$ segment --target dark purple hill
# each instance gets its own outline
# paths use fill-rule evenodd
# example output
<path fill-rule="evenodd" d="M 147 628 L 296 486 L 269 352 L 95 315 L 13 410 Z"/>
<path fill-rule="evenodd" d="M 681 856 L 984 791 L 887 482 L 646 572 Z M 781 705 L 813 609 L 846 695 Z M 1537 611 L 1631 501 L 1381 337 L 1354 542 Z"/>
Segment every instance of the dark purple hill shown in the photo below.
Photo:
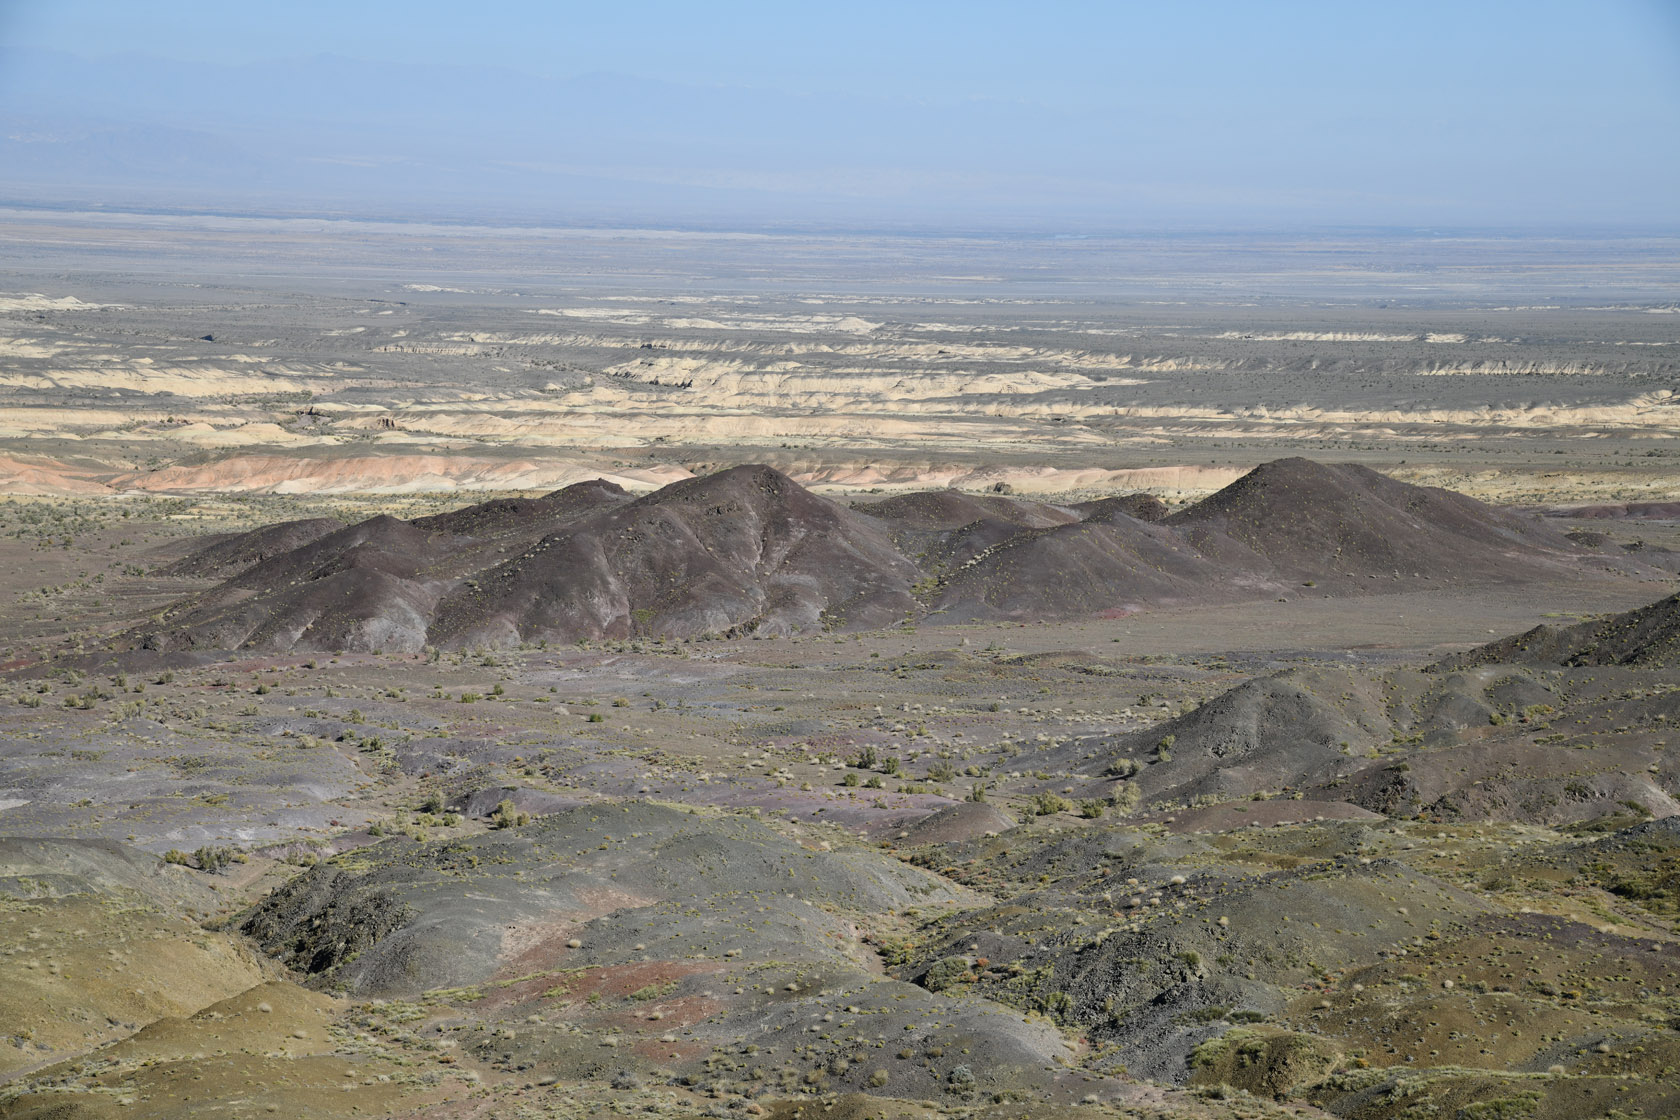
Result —
<path fill-rule="evenodd" d="M 600 479 L 577 483 L 537 498 L 512 498 L 496 499 L 455 510 L 413 520 L 412 524 L 424 530 L 470 536 L 489 536 L 512 532 L 529 532 L 534 526 L 568 520 L 604 507 L 631 501 L 633 495 L 616 484 Z"/>
<path fill-rule="evenodd" d="M 228 579 L 271 557 L 300 548 L 344 527 L 344 522 L 334 518 L 316 518 L 284 522 L 224 538 L 199 549 L 159 570 L 161 575 Z"/>
<path fill-rule="evenodd" d="M 163 650 L 205 648 L 417 650 L 424 646 L 425 624 L 444 584 L 427 578 L 427 568 L 448 556 L 449 534 L 434 534 L 386 515 L 335 531 L 286 553 L 270 557 L 202 595 L 175 605 L 159 620 L 136 632 L 145 648 Z"/>
<path fill-rule="evenodd" d="M 815 495 L 769 467 L 745 466 L 671 485 L 636 501 L 591 515 L 454 590 L 440 606 L 432 637 L 440 644 L 467 645 L 641 635 L 685 636 L 736 631 L 788 632 L 879 627 L 901 619 L 917 607 L 910 589 L 919 572 L 894 549 L 885 532 L 867 519 Z"/>
<path fill-rule="evenodd" d="M 1355 464 L 1322 464 L 1297 457 L 1264 464 L 1213 495 L 1163 520 L 1201 552 L 1224 565 L 1244 564 L 1282 579 L 1345 585 L 1375 579 L 1444 583 L 1513 582 L 1559 572 L 1579 561 L 1580 550 L 1560 533 L 1536 518 L 1500 510 L 1453 491 L 1407 484 Z"/>
<path fill-rule="evenodd" d="M 256 565 L 208 592 L 185 601 L 130 636 L 150 649 L 231 648 L 416 651 L 431 643 L 456 646 L 626 636 L 686 636 L 722 632 L 875 628 L 897 622 L 918 609 L 911 588 L 920 573 L 892 545 L 880 525 L 809 492 L 769 467 L 744 467 L 684 481 L 633 501 L 611 483 L 581 484 L 539 499 L 498 500 L 410 523 L 385 516 L 344 528 Z"/>
<path fill-rule="evenodd" d="M 1160 520 L 1141 520 L 1128 512 L 1159 513 L 1148 496 L 1128 495 L 1074 509 L 995 495 L 929 491 L 850 510 L 811 493 L 771 468 L 751 465 L 677 483 L 636 499 L 606 482 L 583 483 L 539 498 L 495 500 L 407 523 L 386 516 L 314 536 L 317 523 L 291 523 L 219 543 L 196 554 L 206 566 L 252 560 L 220 586 L 176 605 L 130 637 L 151 649 L 268 648 L 419 650 L 428 644 L 463 646 L 531 641 L 878 628 L 929 612 L 940 621 L 1078 618 L 1157 607 L 1289 595 L 1343 595 L 1482 583 L 1522 583 L 1606 568 L 1652 575 L 1635 557 L 1582 548 L 1537 518 L 1502 511 L 1448 491 L 1412 486 L 1361 467 L 1289 459 L 1263 465 L 1201 503 Z"/>
<path fill-rule="evenodd" d="M 1079 503 L 1073 507 L 1085 521 L 1106 521 L 1119 514 L 1141 521 L 1154 522 L 1165 519 L 1169 514 L 1169 507 L 1160 499 L 1143 491 Z"/>
<path fill-rule="evenodd" d="M 1077 521 L 1080 515 L 1066 507 L 999 495 L 976 495 L 948 489 L 903 494 L 877 501 L 853 503 L 855 511 L 888 523 L 895 527 L 920 530 L 945 530 L 956 529 L 982 519 L 994 519 L 1011 523 L 1024 528 L 1044 528 Z"/>
<path fill-rule="evenodd" d="M 1498 640 L 1444 661 L 1441 667 L 1451 669 L 1498 663 L 1534 664 L 1567 667 L 1624 665 L 1646 668 L 1665 668 L 1680 663 L 1680 593 L 1627 612 L 1566 627 L 1538 626 L 1522 634 Z"/>

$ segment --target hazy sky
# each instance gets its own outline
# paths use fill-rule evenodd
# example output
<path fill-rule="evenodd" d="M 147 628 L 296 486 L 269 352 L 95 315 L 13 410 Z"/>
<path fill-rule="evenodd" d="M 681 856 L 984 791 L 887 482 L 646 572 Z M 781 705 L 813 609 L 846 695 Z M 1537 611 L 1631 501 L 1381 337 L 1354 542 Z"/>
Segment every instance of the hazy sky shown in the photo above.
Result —
<path fill-rule="evenodd" d="M 269 4 L 113 0 L 0 0 L 0 113 L 8 123 L 0 194 L 73 186 L 119 203 L 125 189 L 156 199 L 184 191 L 376 210 L 382 205 L 613 217 L 799 222 L 938 221 L 979 226 L 1516 225 L 1680 226 L 1680 0 L 1489 3 L 740 3 L 294 2 Z"/>

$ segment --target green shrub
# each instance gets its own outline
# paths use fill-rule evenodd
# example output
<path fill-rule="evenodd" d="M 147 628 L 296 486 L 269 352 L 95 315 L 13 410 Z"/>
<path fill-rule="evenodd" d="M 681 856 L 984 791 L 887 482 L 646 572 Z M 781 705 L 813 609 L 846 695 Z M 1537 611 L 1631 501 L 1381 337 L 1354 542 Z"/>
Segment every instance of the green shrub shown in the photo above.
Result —
<path fill-rule="evenodd" d="M 527 824 L 529 820 L 529 814 L 517 810 L 512 801 L 504 799 L 498 805 L 491 817 L 491 827 L 495 829 L 503 829 Z"/>
<path fill-rule="evenodd" d="M 1071 808 L 1071 804 L 1061 796 L 1051 793 L 1040 793 L 1034 796 L 1032 806 L 1035 815 L 1046 816 L 1067 811 Z"/>
<path fill-rule="evenodd" d="M 201 871 L 214 874 L 230 864 L 248 862 L 248 855 L 231 847 L 206 845 L 199 848 L 193 853 L 193 857 Z"/>
<path fill-rule="evenodd" d="M 930 991 L 941 992 L 953 987 L 960 983 L 973 981 L 974 977 L 967 959 L 959 956 L 943 958 L 930 967 L 924 978 L 924 986 Z"/>

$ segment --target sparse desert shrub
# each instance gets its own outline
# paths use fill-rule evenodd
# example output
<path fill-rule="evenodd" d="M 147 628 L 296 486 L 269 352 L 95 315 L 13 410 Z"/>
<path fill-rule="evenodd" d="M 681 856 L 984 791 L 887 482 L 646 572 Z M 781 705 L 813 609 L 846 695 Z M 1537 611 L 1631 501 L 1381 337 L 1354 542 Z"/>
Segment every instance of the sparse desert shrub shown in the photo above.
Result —
<path fill-rule="evenodd" d="M 984 782 L 975 782 L 971 784 L 970 789 L 966 797 L 967 801 L 975 803 L 984 803 L 987 798 L 987 788 Z"/>
<path fill-rule="evenodd" d="M 498 805 L 491 817 L 491 828 L 502 829 L 528 824 L 530 818 L 528 813 L 519 811 L 511 800 L 504 799 Z"/>
<path fill-rule="evenodd" d="M 207 845 L 199 848 L 193 853 L 193 857 L 201 871 L 214 874 L 231 864 L 248 862 L 248 855 L 236 849 L 224 846 L 213 846 Z"/>
<path fill-rule="evenodd" d="M 1041 793 L 1034 796 L 1032 806 L 1035 815 L 1046 816 L 1067 811 L 1071 808 L 1070 803 L 1061 796 L 1051 793 Z"/>
<path fill-rule="evenodd" d="M 1229 1011 L 1228 1007 L 1216 1005 L 1192 1010 L 1180 1014 L 1176 1019 L 1182 1023 L 1200 1024 L 1215 1022 L 1228 1017 Z"/>
<path fill-rule="evenodd" d="M 927 776 L 930 781 L 939 782 L 949 782 L 956 778 L 957 772 L 954 766 L 946 760 L 939 760 L 929 767 Z"/>
<path fill-rule="evenodd" d="M 930 991 L 941 992 L 957 985 L 974 979 L 969 963 L 964 957 L 953 956 L 941 959 L 930 967 L 924 978 L 924 986 Z"/>
<path fill-rule="evenodd" d="M 1099 819 L 1103 814 L 1107 805 L 1101 800 L 1085 800 L 1080 802 L 1080 816 L 1086 819 Z"/>
<path fill-rule="evenodd" d="M 1535 1114 L 1546 1095 L 1538 1090 L 1525 1089 L 1513 1095 L 1474 1102 L 1458 1110 L 1457 1115 L 1465 1120 L 1522 1120 Z"/>

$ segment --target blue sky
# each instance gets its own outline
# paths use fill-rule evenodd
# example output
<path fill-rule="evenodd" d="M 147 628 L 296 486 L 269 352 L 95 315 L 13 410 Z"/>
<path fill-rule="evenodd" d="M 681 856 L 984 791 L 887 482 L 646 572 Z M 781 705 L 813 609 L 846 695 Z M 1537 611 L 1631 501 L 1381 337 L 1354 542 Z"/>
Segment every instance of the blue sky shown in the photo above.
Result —
<path fill-rule="evenodd" d="M 0 171 L 3 193 L 73 189 L 106 199 L 242 199 L 362 208 L 472 209 L 631 221 L 670 220 L 1134 227 L 1281 225 L 1680 225 L 1680 1 L 1606 0 L 1596 3 L 683 3 L 223 3 L 0 0 L 0 115 L 12 121 Z"/>

